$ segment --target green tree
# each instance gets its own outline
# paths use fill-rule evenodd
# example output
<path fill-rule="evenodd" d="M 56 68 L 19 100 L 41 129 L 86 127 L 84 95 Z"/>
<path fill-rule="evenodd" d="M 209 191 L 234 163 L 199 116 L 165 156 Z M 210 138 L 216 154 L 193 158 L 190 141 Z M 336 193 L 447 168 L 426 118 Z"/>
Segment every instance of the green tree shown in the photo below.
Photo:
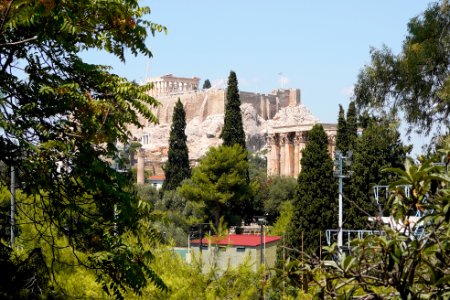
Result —
<path fill-rule="evenodd" d="M 348 140 L 347 125 L 345 117 L 345 113 L 343 108 L 342 105 L 339 105 L 339 111 L 337 127 L 336 142 L 336 149 L 339 150 L 344 153 L 347 152 L 348 148 Z"/>
<path fill-rule="evenodd" d="M 190 201 L 201 202 L 205 207 L 206 213 L 217 227 L 222 216 L 228 224 L 238 224 L 245 216 L 243 207 L 245 207 L 247 199 L 252 197 L 253 189 L 251 185 L 247 182 L 246 170 L 248 170 L 247 151 L 237 144 L 231 147 L 227 146 L 221 146 L 217 148 L 211 148 L 193 171 L 191 181 L 185 182 L 180 188 L 180 194 Z"/>
<path fill-rule="evenodd" d="M 204 81 L 203 88 L 204 89 L 209 89 L 211 88 L 211 84 L 209 79 L 207 79 Z"/>
<path fill-rule="evenodd" d="M 428 133 L 436 125 L 449 126 L 450 102 L 450 62 L 449 58 L 450 52 L 450 28 L 448 20 L 450 19 L 450 6 L 447 0 L 443 0 L 432 4 L 420 15 L 411 19 L 408 25 L 408 34 L 403 43 L 403 50 L 397 55 L 393 54 L 386 46 L 380 50 L 371 49 L 372 60 L 370 65 L 364 67 L 360 73 L 355 88 L 355 98 L 357 106 L 361 109 L 387 110 L 392 113 L 403 112 L 411 128 Z"/>
<path fill-rule="evenodd" d="M 345 115 L 342 105 L 339 105 L 339 111 L 337 131 L 336 140 L 336 149 L 342 152 L 345 157 L 347 157 L 347 161 L 351 161 L 351 156 L 355 148 L 356 143 L 357 139 L 357 119 L 355 103 L 353 101 L 349 103 L 349 107 L 347 113 L 347 119 Z M 348 179 L 344 178 L 343 193 L 344 195 L 348 195 L 350 192 L 350 188 L 348 184 Z M 351 173 L 352 167 L 344 163 L 342 167 L 343 174 L 347 174 Z"/>
<path fill-rule="evenodd" d="M 244 208 L 245 210 L 243 214 L 248 217 L 244 222 L 251 222 L 254 216 L 260 216 L 264 214 L 264 200 L 267 196 L 267 162 L 265 157 L 257 153 L 253 153 L 249 152 L 248 158 L 248 170 L 249 182 L 253 189 L 254 190 L 253 197 L 246 199 L 246 204 Z"/>
<path fill-rule="evenodd" d="M 153 208 L 160 199 L 158 190 L 150 184 L 136 184 L 135 187 L 136 192 L 138 196 L 141 200 L 146 202 L 150 204 Z"/>
<path fill-rule="evenodd" d="M 246 149 L 245 133 L 244 131 L 242 117 L 240 107 L 241 103 L 239 94 L 238 83 L 235 71 L 230 71 L 230 74 L 228 80 L 227 94 L 225 112 L 224 126 L 221 133 L 221 137 L 225 146 L 233 146 L 235 143 Z"/>
<path fill-rule="evenodd" d="M 177 246 L 187 247 L 187 238 L 190 226 L 194 224 L 201 223 L 204 219 L 205 215 L 204 214 L 203 205 L 187 200 L 182 196 L 178 190 L 171 190 L 165 192 L 155 205 L 155 210 L 151 213 L 155 216 L 154 227 L 162 233 L 166 241 Z"/>
<path fill-rule="evenodd" d="M 354 101 L 351 101 L 348 108 L 347 112 L 346 121 L 346 125 L 347 131 L 346 129 L 348 144 L 348 150 L 353 150 L 355 147 L 356 141 L 358 137 L 358 117 L 356 109 L 356 105 Z"/>
<path fill-rule="evenodd" d="M 388 118 L 376 121 L 371 121 L 368 127 L 364 129 L 362 135 L 357 142 L 353 157 L 352 167 L 353 173 L 350 178 L 345 184 L 344 197 L 344 228 L 355 229 L 367 229 L 370 225 L 368 222 L 368 216 L 377 216 L 386 208 L 382 206 L 377 207 L 373 194 L 373 185 L 387 185 L 392 179 L 389 174 L 380 172 L 382 168 L 393 167 L 401 167 L 407 155 L 411 148 L 403 145 L 401 141 L 396 122 L 390 121 Z"/>
<path fill-rule="evenodd" d="M 157 121 L 151 110 L 159 103 L 147 93 L 151 84 L 141 86 L 111 73 L 109 67 L 85 63 L 79 55 L 81 51 L 107 51 L 124 62 L 126 52 L 136 55 L 142 54 L 148 57 L 152 55 L 146 41 L 147 36 L 166 29 L 148 20 L 149 7 L 140 7 L 137 1 L 7 1 L 0 4 L 0 125 L 2 132 L 0 139 L 0 161 L 19 170 L 17 182 L 23 183 L 22 188 L 29 198 L 29 222 L 36 227 L 36 239 L 54 248 L 49 254 L 56 258 L 59 249 L 66 247 L 82 251 L 87 257 L 77 263 L 96 270 L 97 279 L 108 293 L 120 297 L 123 291 L 129 289 L 138 294 L 147 283 L 146 278 L 150 278 L 161 287 L 165 286 L 148 265 L 152 253 L 143 251 L 139 241 L 130 246 L 121 238 L 124 232 L 138 230 L 140 214 L 139 199 L 132 190 L 128 176 L 111 168 L 108 162 L 120 159 L 116 143 L 129 144 L 128 125 L 141 126 L 139 120 L 142 115 L 151 122 Z M 58 236 L 66 236 L 65 245 L 55 244 Z M 1 176 L 0 181 L 6 185 L 9 177 Z M 133 263 L 145 257 L 140 264 Z"/>
<path fill-rule="evenodd" d="M 179 98 L 174 107 L 171 129 L 169 141 L 168 160 L 164 168 L 165 176 L 165 180 L 162 187 L 163 191 L 176 189 L 184 179 L 189 178 L 191 174 L 191 169 L 190 169 L 188 148 L 186 143 L 187 137 L 185 133 L 186 123 L 186 114 L 183 105 Z"/>
<path fill-rule="evenodd" d="M 337 189 L 336 180 L 333 176 L 333 164 L 328 151 L 328 138 L 321 124 L 317 124 L 308 133 L 308 140 L 306 145 L 302 152 L 301 165 L 301 171 L 298 178 L 298 185 L 297 194 L 293 202 L 294 210 L 292 220 L 288 228 L 286 238 L 286 244 L 289 248 L 293 248 L 298 250 L 302 249 L 301 241 L 302 231 L 304 235 L 304 248 L 307 253 L 315 253 L 320 244 L 319 239 L 320 233 L 324 233 L 326 229 L 337 228 Z M 291 252 L 291 255 L 295 257 L 297 253 Z"/>
<path fill-rule="evenodd" d="M 273 235 L 284 236 L 286 232 L 290 222 L 292 221 L 292 217 L 294 209 L 292 202 L 288 200 L 281 203 L 281 207 L 279 215 L 274 224 L 270 229 L 270 234 Z"/>
<path fill-rule="evenodd" d="M 293 200 L 296 194 L 297 187 L 297 183 L 296 179 L 292 177 L 277 176 L 275 177 L 269 178 L 265 197 L 264 202 L 264 211 L 268 216 L 268 221 L 272 222 L 277 219 L 281 212 L 284 203 L 287 201 Z"/>
<path fill-rule="evenodd" d="M 224 271 L 214 267 L 209 271 L 205 273 L 202 269 L 202 264 L 194 258 L 193 263 L 189 264 L 185 263 L 179 255 L 175 254 L 172 249 L 161 249 L 158 258 L 160 258 L 153 263 L 155 270 L 163 276 L 171 292 L 166 292 L 158 290 L 151 286 L 147 287 L 143 293 L 152 299 L 184 299 L 188 300 L 207 299 L 236 299 L 249 300 L 258 299 L 261 294 L 261 282 L 263 275 L 261 271 L 256 272 L 252 271 L 253 265 L 251 262 L 246 262 L 238 266 L 229 266 Z"/>
<path fill-rule="evenodd" d="M 348 299 L 363 294 L 373 299 L 446 299 L 450 292 L 450 255 L 450 248 L 448 243 L 450 228 L 448 211 L 450 190 L 450 179 L 444 168 L 434 165 L 428 160 L 417 166 L 409 157 L 402 168 L 389 168 L 384 170 L 392 173 L 397 180 L 389 183 L 390 188 L 396 192 L 392 194 L 392 216 L 398 227 L 383 226 L 384 235 L 369 235 L 363 239 L 354 239 L 351 253 L 339 262 L 312 271 L 316 274 L 321 274 L 321 279 L 316 281 L 319 287 L 317 295 L 323 298 L 332 297 Z M 415 223 L 410 215 L 418 210 L 423 211 L 423 217 Z M 407 184 L 410 188 L 410 193 L 406 194 L 396 186 Z M 433 190 L 432 181 L 439 181 L 440 190 Z M 327 250 L 333 252 L 338 249 L 333 246 Z"/>

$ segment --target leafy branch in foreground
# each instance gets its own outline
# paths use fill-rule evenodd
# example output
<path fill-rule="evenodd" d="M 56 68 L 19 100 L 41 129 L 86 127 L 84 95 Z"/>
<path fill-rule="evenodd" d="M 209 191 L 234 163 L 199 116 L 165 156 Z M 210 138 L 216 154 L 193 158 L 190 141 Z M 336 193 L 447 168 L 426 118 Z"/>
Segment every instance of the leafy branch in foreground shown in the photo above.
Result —
<path fill-rule="evenodd" d="M 146 284 L 146 277 L 151 279 L 161 288 L 165 288 L 161 280 L 147 268 L 149 256 L 141 264 L 133 265 L 137 258 L 147 255 L 138 244 L 129 244 L 121 238 L 125 232 L 139 232 L 138 224 L 142 217 L 139 200 L 127 176 L 111 169 L 109 162 L 119 159 L 116 142 L 129 143 L 129 125 L 140 127 L 142 118 L 157 123 L 151 109 L 160 104 L 147 93 L 152 84 L 140 86 L 111 73 L 109 67 L 85 63 L 79 56 L 80 51 L 105 50 L 124 62 L 126 51 L 151 57 L 152 53 L 146 43 L 147 37 L 167 29 L 146 19 L 151 8 L 139 6 L 138 1 L 3 1 L 0 6 L 0 99 L 0 158 L 2 169 L 0 180 L 6 187 L 9 183 L 9 168 L 14 167 L 17 171 L 18 181 L 28 200 L 18 204 L 20 217 L 33 226 L 36 250 L 44 243 L 52 248 L 50 262 L 58 258 L 58 252 L 69 247 L 78 261 L 88 268 L 94 268 L 104 281 L 113 283 L 110 287 L 118 298 L 128 288 L 139 293 Z M 2 259 L 9 261 L 13 253 L 2 252 Z M 25 228 L 19 224 L 17 232 L 25 238 Z M 91 260 L 80 259 L 79 251 Z M 105 253 L 109 253 L 106 259 L 97 259 Z M 111 235 L 115 241 L 110 243 Z"/>
<path fill-rule="evenodd" d="M 316 277 L 316 283 L 321 293 L 341 297 L 352 295 L 370 295 L 371 299 L 383 299 L 387 297 L 398 297 L 402 299 L 445 298 L 450 296 L 450 247 L 448 243 L 450 228 L 450 214 L 448 213 L 450 205 L 450 178 L 442 167 L 433 165 L 431 161 L 426 161 L 419 165 L 414 164 L 409 158 L 405 164 L 405 170 L 394 168 L 386 169 L 386 171 L 396 173 L 399 179 L 391 184 L 392 217 L 395 227 L 389 226 L 383 226 L 384 235 L 370 235 L 363 239 L 353 241 L 350 254 L 343 256 L 339 261 L 321 265 L 322 277 Z M 399 184 L 408 185 L 410 189 L 410 194 L 405 194 L 403 189 L 396 188 Z M 337 247 L 334 245 L 326 249 L 331 253 L 337 254 Z M 438 183 L 439 189 L 433 189 L 433 181 Z M 413 217 L 417 211 L 421 212 L 422 217 Z"/>
<path fill-rule="evenodd" d="M 360 73 L 355 88 L 355 100 L 359 110 L 388 111 L 395 114 L 402 110 L 411 129 L 421 132 L 429 133 L 436 126 L 445 128 L 449 126 L 450 102 L 450 20 L 450 6 L 447 0 L 442 0 L 432 4 L 420 15 L 411 19 L 408 25 L 408 34 L 403 43 L 403 48 L 400 54 L 396 55 L 389 49 L 385 47 L 380 50 L 376 49 L 371 50 L 372 61 Z"/>

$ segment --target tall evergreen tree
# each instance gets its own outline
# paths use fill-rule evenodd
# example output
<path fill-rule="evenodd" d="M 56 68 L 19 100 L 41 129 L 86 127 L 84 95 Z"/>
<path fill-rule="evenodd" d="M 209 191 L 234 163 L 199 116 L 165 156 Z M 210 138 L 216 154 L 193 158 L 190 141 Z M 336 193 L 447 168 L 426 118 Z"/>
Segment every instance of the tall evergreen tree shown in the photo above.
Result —
<path fill-rule="evenodd" d="M 345 118 L 345 113 L 342 105 L 339 105 L 339 112 L 337 129 L 336 144 L 336 150 L 340 150 L 347 157 L 347 161 L 351 159 L 350 155 L 350 151 L 354 151 L 356 141 L 357 137 L 357 119 L 356 110 L 354 102 L 350 102 L 347 113 L 347 118 Z M 345 177 L 343 187 L 343 194 L 346 195 L 350 194 L 349 179 Z M 342 166 L 344 174 L 348 174 L 352 167 L 345 164 Z"/>
<path fill-rule="evenodd" d="M 358 121 L 356 106 L 354 101 L 350 101 L 347 112 L 346 123 L 346 131 L 348 143 L 348 150 L 352 150 L 355 148 L 355 144 L 357 139 Z"/>
<path fill-rule="evenodd" d="M 389 167 L 402 168 L 407 154 L 411 148 L 410 146 L 404 146 L 400 139 L 400 135 L 396 123 L 385 119 L 376 121 L 372 120 L 364 131 L 362 135 L 357 142 L 352 167 L 353 173 L 350 178 L 348 194 L 344 193 L 344 229 L 367 229 L 370 225 L 368 222 L 368 216 L 374 216 L 379 214 L 381 209 L 386 210 L 386 207 L 377 207 L 373 195 L 373 185 L 385 185 L 392 181 L 391 175 L 381 172 L 382 169 Z"/>
<path fill-rule="evenodd" d="M 165 176 L 165 180 L 162 187 L 163 191 L 168 190 L 175 190 L 181 183 L 185 179 L 190 177 L 191 173 L 188 154 L 188 148 L 186 143 L 187 137 L 185 133 L 186 123 L 186 114 L 183 105 L 179 98 L 175 105 L 173 113 L 171 129 L 169 140 L 168 160 L 164 168 Z"/>
<path fill-rule="evenodd" d="M 231 147 L 238 144 L 243 150 L 246 150 L 246 146 L 245 135 L 240 107 L 241 103 L 240 100 L 237 77 L 235 71 L 230 71 L 228 80 L 227 95 L 225 110 L 224 125 L 221 133 L 221 137 L 223 140 L 223 145 Z M 255 212 L 254 205 L 255 202 L 253 198 L 247 198 L 240 206 L 239 210 L 242 210 L 238 213 L 247 217 L 251 216 Z M 250 184 L 250 176 L 248 166 L 248 158 L 246 155 L 243 159 L 245 160 L 247 168 L 244 173 L 245 175 L 247 184 Z"/>
<path fill-rule="evenodd" d="M 227 100 L 225 109 L 225 113 L 224 126 L 221 135 L 221 137 L 225 146 L 232 146 L 235 144 L 242 146 L 245 150 L 246 146 L 245 139 L 245 135 L 240 107 L 241 104 L 239 94 L 237 77 L 235 71 L 231 71 L 228 79 Z"/>
<path fill-rule="evenodd" d="M 320 245 L 320 232 L 323 236 L 326 229 L 337 228 L 337 182 L 333 175 L 333 164 L 328 151 L 328 138 L 321 124 L 316 124 L 308 134 L 308 141 L 302 153 L 301 166 L 301 171 L 298 178 L 298 187 L 297 194 L 293 202 L 294 210 L 292 220 L 288 228 L 286 236 L 286 243 L 288 247 L 296 249 L 301 249 L 301 237 L 303 231 L 304 237 L 304 250 L 309 253 L 314 253 Z M 295 256 L 294 252 L 290 255 Z"/>
<path fill-rule="evenodd" d="M 347 130 L 347 126 L 345 117 L 345 113 L 343 107 L 339 103 L 339 111 L 337 128 L 336 141 L 336 149 L 342 151 L 342 152 L 346 152 L 348 148 Z"/>
<path fill-rule="evenodd" d="M 209 89 L 211 88 L 211 84 L 209 79 L 207 79 L 204 81 L 203 88 L 204 89 Z"/>

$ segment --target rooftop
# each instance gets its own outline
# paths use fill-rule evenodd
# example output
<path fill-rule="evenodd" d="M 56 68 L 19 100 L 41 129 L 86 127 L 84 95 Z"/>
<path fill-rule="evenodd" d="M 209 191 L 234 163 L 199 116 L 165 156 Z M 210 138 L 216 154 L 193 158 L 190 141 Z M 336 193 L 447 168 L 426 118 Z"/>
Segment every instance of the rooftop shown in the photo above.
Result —
<path fill-rule="evenodd" d="M 220 238 L 214 236 L 209 238 L 203 238 L 201 243 L 206 245 L 210 242 L 215 245 L 236 246 L 242 246 L 255 247 L 261 245 L 261 235 L 245 235 L 231 234 L 224 237 L 218 237 Z M 279 236 L 263 236 L 263 243 L 267 244 L 279 241 L 282 238 Z M 196 245 L 200 244 L 200 239 L 196 239 L 191 241 L 191 245 Z"/>
<path fill-rule="evenodd" d="M 153 176 L 149 176 L 148 179 L 151 180 L 165 180 L 165 176 L 163 175 L 151 175 Z"/>

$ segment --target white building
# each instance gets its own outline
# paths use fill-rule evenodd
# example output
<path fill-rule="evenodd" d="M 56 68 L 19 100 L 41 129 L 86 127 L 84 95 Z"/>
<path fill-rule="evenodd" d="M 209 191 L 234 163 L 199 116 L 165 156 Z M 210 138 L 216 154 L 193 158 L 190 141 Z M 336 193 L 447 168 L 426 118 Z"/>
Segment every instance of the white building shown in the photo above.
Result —
<path fill-rule="evenodd" d="M 247 261 L 251 262 L 254 272 L 261 266 L 261 254 L 262 256 L 262 261 L 267 268 L 274 268 L 276 260 L 276 252 L 277 246 L 281 239 L 279 236 L 249 235 L 232 234 L 219 238 L 215 237 L 199 239 L 191 241 L 190 247 L 187 260 L 191 258 L 197 259 L 201 257 L 204 265 L 204 271 L 215 265 L 220 270 L 226 270 L 228 266 L 237 266 Z"/>

